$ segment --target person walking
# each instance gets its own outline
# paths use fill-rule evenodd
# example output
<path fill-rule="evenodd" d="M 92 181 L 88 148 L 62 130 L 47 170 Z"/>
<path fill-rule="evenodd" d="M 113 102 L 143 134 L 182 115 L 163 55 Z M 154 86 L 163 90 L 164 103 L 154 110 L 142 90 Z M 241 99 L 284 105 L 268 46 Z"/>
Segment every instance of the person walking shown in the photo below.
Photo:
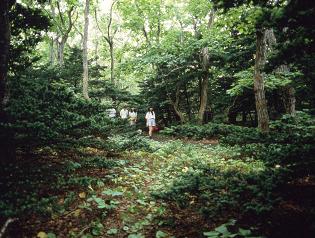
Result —
<path fill-rule="evenodd" d="M 128 110 L 124 107 L 123 107 L 120 112 L 120 115 L 121 119 L 127 119 L 128 117 Z"/>
<path fill-rule="evenodd" d="M 131 108 L 131 110 L 129 112 L 129 117 L 130 125 L 132 126 L 136 125 L 137 119 L 137 113 L 135 109 L 136 108 Z"/>
<path fill-rule="evenodd" d="M 154 110 L 151 106 L 145 116 L 146 122 L 146 124 L 149 129 L 149 137 L 152 138 L 152 133 L 153 135 L 154 127 L 156 126 L 155 117 L 156 119 Z"/>
<path fill-rule="evenodd" d="M 116 112 L 115 108 L 111 108 L 107 110 L 107 111 L 109 118 L 114 119 L 116 116 Z"/>

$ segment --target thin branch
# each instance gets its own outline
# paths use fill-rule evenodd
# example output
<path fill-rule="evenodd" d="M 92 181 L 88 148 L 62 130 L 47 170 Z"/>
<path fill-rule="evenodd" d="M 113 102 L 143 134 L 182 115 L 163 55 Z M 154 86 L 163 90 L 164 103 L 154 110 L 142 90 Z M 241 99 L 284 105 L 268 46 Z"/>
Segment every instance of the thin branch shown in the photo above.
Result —
<path fill-rule="evenodd" d="M 118 0 L 116 0 L 112 2 L 110 9 L 110 13 L 109 17 L 110 16 L 107 28 L 107 35 L 109 40 L 112 41 L 111 37 L 112 39 L 112 37 L 110 33 L 111 23 L 112 25 L 112 19 L 113 7 L 116 2 L 118 2 Z"/>
<path fill-rule="evenodd" d="M 145 22 L 143 22 L 142 32 L 143 32 L 145 38 L 148 45 L 151 46 L 151 43 L 148 36 L 148 33 L 145 28 Z M 143 13 L 139 6 L 137 2 L 135 2 L 136 7 L 138 12 L 138 15 L 143 16 Z"/>
<path fill-rule="evenodd" d="M 17 220 L 17 218 L 11 218 L 7 219 L 7 220 L 3 226 L 0 231 L 0 238 L 2 238 L 4 235 L 6 230 L 10 223 L 11 223 Z"/>
<path fill-rule="evenodd" d="M 59 16 L 63 25 L 65 25 L 65 21 L 64 21 L 60 7 L 59 1 L 57 1 L 57 7 L 59 14 Z"/>

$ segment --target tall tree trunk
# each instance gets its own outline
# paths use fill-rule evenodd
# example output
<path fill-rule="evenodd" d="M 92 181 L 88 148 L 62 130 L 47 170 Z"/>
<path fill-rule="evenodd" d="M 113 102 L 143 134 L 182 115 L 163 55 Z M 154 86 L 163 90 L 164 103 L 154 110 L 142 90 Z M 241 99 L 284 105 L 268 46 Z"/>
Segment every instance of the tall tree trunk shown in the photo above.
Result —
<path fill-rule="evenodd" d="M 114 68 L 114 48 L 113 43 L 111 40 L 110 47 L 110 53 L 111 63 L 110 67 L 111 73 L 111 81 L 114 85 L 115 81 Z"/>
<path fill-rule="evenodd" d="M 50 39 L 49 48 L 49 59 L 50 65 L 54 65 L 54 58 L 55 60 L 54 53 L 54 42 L 53 38 Z"/>
<path fill-rule="evenodd" d="M 10 23 L 9 16 L 9 11 L 11 7 L 11 4 L 15 4 L 15 2 L 6 0 L 1 0 L 0 3 L 0 157 L 1 155 L 0 164 L 6 165 L 9 161 L 13 161 L 15 158 L 14 135 L 12 130 L 3 128 L 2 124 L 9 122 L 8 116 L 5 111 L 5 108 L 8 102 L 9 98 L 7 87 L 7 77 L 9 57 L 9 52 L 11 33 Z"/>
<path fill-rule="evenodd" d="M 3 113 L 6 102 L 7 94 L 6 88 L 7 84 L 7 73 L 8 69 L 9 53 L 9 49 L 11 34 L 10 23 L 8 13 L 9 15 L 9 1 L 5 0 L 1 0 L 0 3 L 0 112 Z"/>
<path fill-rule="evenodd" d="M 56 24 L 57 26 L 58 31 L 57 44 L 58 44 L 57 51 L 57 57 L 59 65 L 62 66 L 64 65 L 64 49 L 70 33 L 74 25 L 74 24 L 78 17 L 77 13 L 75 17 L 76 10 L 75 12 L 75 6 L 71 5 L 67 12 L 66 12 L 69 23 L 67 24 L 64 18 L 65 17 L 63 12 L 61 11 L 61 7 L 59 1 L 56 1 L 56 3 L 58 11 L 58 15 L 60 19 L 61 24 Z M 52 11 L 52 16 L 54 20 L 56 17 L 55 8 L 51 1 L 50 2 L 51 9 Z M 58 38 L 59 39 L 61 40 L 59 42 Z"/>
<path fill-rule="evenodd" d="M 296 111 L 295 106 L 296 106 L 295 89 L 290 85 L 286 85 L 281 89 L 282 93 L 282 99 L 286 114 L 290 114 L 290 115 L 294 116 L 296 115 Z M 278 67 L 276 71 L 278 73 L 288 73 L 289 71 L 289 67 L 286 65 L 282 65 Z"/>
<path fill-rule="evenodd" d="M 283 94 L 283 102 L 286 113 L 291 115 L 294 116 L 296 115 L 296 111 L 295 106 L 296 102 L 295 95 L 295 91 L 293 87 L 288 85 L 289 86 L 285 86 L 282 90 Z"/>
<path fill-rule="evenodd" d="M 50 39 L 50 43 L 49 60 L 52 67 L 55 63 L 55 58 L 57 58 L 55 53 L 55 48 L 54 50 L 55 46 L 57 50 L 58 46 L 57 45 L 58 43 L 55 37 L 51 37 Z M 51 0 L 49 0 L 49 2 L 51 10 L 52 17 L 54 20 L 56 16 L 55 12 L 55 9 L 53 5 Z"/>
<path fill-rule="evenodd" d="M 207 104 L 208 98 L 208 89 L 209 75 L 208 68 L 206 72 L 205 70 L 203 77 L 202 75 L 201 84 L 200 101 L 200 105 L 198 113 L 198 123 L 201 124 L 203 123 L 204 115 Z M 208 48 L 205 49 L 208 50 Z"/>
<path fill-rule="evenodd" d="M 66 39 L 62 38 L 61 42 L 58 43 L 59 47 L 58 45 L 58 62 L 61 67 L 64 65 L 64 50 Z"/>
<path fill-rule="evenodd" d="M 187 107 L 187 110 L 188 120 L 191 121 L 191 106 L 188 93 L 187 88 L 187 84 L 185 84 L 185 95 Z"/>
<path fill-rule="evenodd" d="M 266 49 L 265 34 L 265 30 L 259 29 L 261 30 L 257 30 L 256 35 L 256 53 L 255 57 L 254 78 L 254 89 L 256 109 L 257 113 L 258 125 L 259 129 L 263 132 L 268 132 L 269 130 L 269 117 L 267 107 L 267 102 L 265 97 L 264 82 L 264 77 L 262 71 L 263 68 L 265 64 L 266 58 L 265 59 Z"/>
<path fill-rule="evenodd" d="M 295 92 L 294 88 L 290 85 L 285 85 L 281 90 L 283 95 L 282 100 L 283 98 L 283 103 L 286 113 L 295 116 L 296 111 L 295 108 L 296 99 L 295 98 Z M 265 37 L 266 35 L 266 40 L 270 50 L 277 44 L 276 36 L 275 35 L 273 29 L 267 29 L 266 32 Z M 289 69 L 288 65 L 284 64 L 278 67 L 275 71 L 277 73 L 288 73 Z"/>
<path fill-rule="evenodd" d="M 234 99 L 234 100 L 231 106 L 229 107 L 228 112 L 228 122 L 231 124 L 236 124 L 236 120 L 238 112 L 237 103 L 238 105 L 239 98 L 237 95 Z"/>
<path fill-rule="evenodd" d="M 159 48 L 160 42 L 161 26 L 161 10 L 162 0 L 160 0 L 159 8 L 158 12 L 157 27 L 157 42 Z"/>
<path fill-rule="evenodd" d="M 98 55 L 99 43 L 98 38 L 95 43 L 95 63 L 97 67 L 98 63 L 98 59 L 99 59 Z"/>
<path fill-rule="evenodd" d="M 114 4 L 119 0 L 114 0 L 111 5 L 110 9 L 109 18 L 109 22 L 108 22 L 106 35 L 103 33 L 101 28 L 99 25 L 97 15 L 97 11 L 95 8 L 95 18 L 96 24 L 100 32 L 102 32 L 104 38 L 108 44 L 109 45 L 111 62 L 110 68 L 111 72 L 111 81 L 114 85 L 115 81 L 114 68 L 115 63 L 114 54 L 114 37 L 117 31 L 117 28 L 113 33 L 111 26 L 112 26 L 113 14 L 113 10 Z"/>
<path fill-rule="evenodd" d="M 88 87 L 88 51 L 87 47 L 88 35 L 89 17 L 89 7 L 90 3 L 89 0 L 86 0 L 85 3 L 84 19 L 85 19 L 84 27 L 83 46 L 83 95 L 85 99 L 89 100 Z"/>
<path fill-rule="evenodd" d="M 204 114 L 207 106 L 208 100 L 208 92 L 209 72 L 209 51 L 208 47 L 206 47 L 202 49 L 201 54 L 201 61 L 203 73 L 201 80 L 200 87 L 201 85 L 200 96 L 200 104 L 198 114 L 198 123 L 201 124 L 204 122 Z M 211 9 L 210 13 L 209 14 L 208 29 L 210 29 L 213 23 L 214 19 L 214 9 Z"/>

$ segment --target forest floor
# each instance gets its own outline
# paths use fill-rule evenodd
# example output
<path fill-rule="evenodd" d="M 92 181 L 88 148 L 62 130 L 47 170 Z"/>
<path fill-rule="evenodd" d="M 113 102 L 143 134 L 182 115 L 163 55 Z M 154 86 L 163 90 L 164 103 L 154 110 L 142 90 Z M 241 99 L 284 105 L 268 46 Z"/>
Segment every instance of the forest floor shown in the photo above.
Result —
<path fill-rule="evenodd" d="M 139 150 L 118 153 L 89 147 L 60 151 L 44 148 L 29 156 L 21 153 L 17 163 L 12 167 L 2 168 L 0 184 L 1 191 L 5 191 L 0 198 L 0 209 L 6 208 L 6 218 L 0 218 L 0 224 L 4 224 L 8 216 L 14 218 L 14 214 L 22 214 L 18 220 L 9 225 L 7 232 L 8 237 L 38 237 L 42 238 L 65 237 L 126 237 L 131 238 L 150 237 L 195 237 L 204 237 L 203 232 L 209 231 L 230 217 L 236 218 L 237 214 L 230 214 L 211 220 L 205 219 L 194 206 L 194 197 L 191 198 L 191 206 L 184 208 L 179 206 L 170 200 L 166 202 L 155 198 L 152 194 L 159 193 L 169 187 L 179 174 L 185 173 L 189 170 L 192 159 L 205 158 L 206 163 L 221 164 L 225 166 L 235 166 L 242 167 L 247 170 L 256 170 L 263 169 L 264 165 L 256 161 L 234 164 L 225 162 L 232 152 L 220 149 L 216 139 L 200 141 L 174 139 L 159 136 L 149 142 L 156 151 L 150 152 Z M 301 208 L 293 203 L 287 209 L 299 214 Z M 306 183 L 313 183 L 312 179 Z"/>

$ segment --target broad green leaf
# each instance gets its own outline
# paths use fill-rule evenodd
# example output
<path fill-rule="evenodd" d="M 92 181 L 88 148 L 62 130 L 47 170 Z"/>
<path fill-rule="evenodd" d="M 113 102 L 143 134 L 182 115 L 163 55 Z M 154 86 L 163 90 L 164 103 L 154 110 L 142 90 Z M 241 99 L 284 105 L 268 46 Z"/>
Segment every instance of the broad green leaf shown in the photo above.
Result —
<path fill-rule="evenodd" d="M 216 231 L 212 231 L 208 232 L 204 232 L 203 235 L 206 236 L 210 238 L 214 237 L 218 237 L 218 236 L 220 233 Z"/>
<path fill-rule="evenodd" d="M 159 231 L 156 232 L 156 238 L 162 238 L 167 237 L 168 234 L 164 232 L 159 230 Z"/>
<path fill-rule="evenodd" d="M 112 235 L 114 235 L 118 233 L 118 229 L 114 228 L 112 228 L 108 230 L 107 233 L 107 234 Z"/>
<path fill-rule="evenodd" d="M 239 229 L 239 234 L 243 236 L 246 236 L 251 235 L 252 231 L 251 233 L 251 230 L 248 230 L 240 228 Z"/>
<path fill-rule="evenodd" d="M 216 228 L 215 227 L 215 231 L 216 231 L 224 235 L 230 235 L 231 234 L 228 230 L 225 224 L 224 224 L 220 226 Z"/>
<path fill-rule="evenodd" d="M 47 238 L 56 238 L 57 236 L 53 233 L 48 233 L 47 236 Z"/>

